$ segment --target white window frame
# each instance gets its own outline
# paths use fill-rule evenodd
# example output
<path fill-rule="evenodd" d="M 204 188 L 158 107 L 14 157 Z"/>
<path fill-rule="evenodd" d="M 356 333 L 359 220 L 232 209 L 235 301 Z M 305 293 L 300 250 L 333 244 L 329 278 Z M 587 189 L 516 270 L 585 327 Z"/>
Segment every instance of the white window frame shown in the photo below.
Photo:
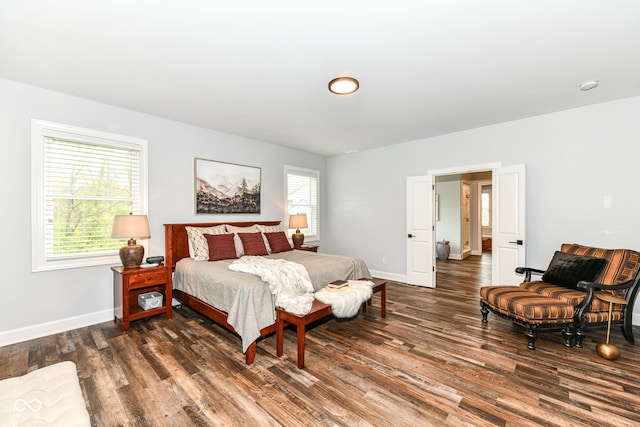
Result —
<path fill-rule="evenodd" d="M 288 165 L 284 165 L 284 213 L 285 215 L 283 223 L 283 229 L 288 231 L 289 236 L 291 234 L 292 230 L 288 228 L 289 214 L 289 208 L 288 195 L 289 185 L 288 178 L 289 174 L 311 175 L 315 177 L 317 185 L 316 188 L 316 225 L 315 223 L 316 230 L 316 234 L 311 234 L 305 233 L 305 242 L 316 242 L 320 240 L 320 171 L 317 170 Z"/>
<path fill-rule="evenodd" d="M 139 214 L 147 214 L 148 184 L 148 140 L 62 124 L 33 119 L 31 119 L 31 165 L 32 251 L 32 271 L 35 272 L 120 263 L 120 259 L 117 250 L 111 251 L 107 254 L 97 254 L 89 256 L 65 257 L 58 259 L 47 259 L 45 243 L 46 222 L 45 205 L 45 138 L 54 137 L 122 148 L 126 148 L 138 150 L 140 154 L 139 182 L 140 186 L 139 202 L 140 212 L 133 212 Z M 137 242 L 148 249 L 146 239 Z"/>

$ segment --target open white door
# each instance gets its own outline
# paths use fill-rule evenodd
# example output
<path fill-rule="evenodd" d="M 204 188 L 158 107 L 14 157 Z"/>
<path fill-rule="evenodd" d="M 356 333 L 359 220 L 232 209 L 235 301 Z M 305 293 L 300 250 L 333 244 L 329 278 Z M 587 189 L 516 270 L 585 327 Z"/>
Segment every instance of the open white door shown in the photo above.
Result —
<path fill-rule="evenodd" d="M 433 176 L 407 177 L 407 284 L 431 287 L 435 287 L 435 269 L 434 240 L 433 213 Z"/>
<path fill-rule="evenodd" d="M 522 281 L 522 277 L 518 276 L 515 272 L 516 267 L 525 265 L 525 164 L 511 166 L 492 169 L 492 221 L 493 225 L 492 248 L 492 284 L 497 285 L 516 285 Z"/>

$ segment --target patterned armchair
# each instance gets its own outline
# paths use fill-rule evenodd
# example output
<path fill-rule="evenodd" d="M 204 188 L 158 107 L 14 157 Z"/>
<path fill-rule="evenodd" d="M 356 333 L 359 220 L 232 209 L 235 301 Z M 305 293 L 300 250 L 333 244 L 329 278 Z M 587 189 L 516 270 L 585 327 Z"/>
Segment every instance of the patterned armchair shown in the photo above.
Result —
<path fill-rule="evenodd" d="M 487 316 L 490 311 L 523 327 L 528 341 L 528 349 L 534 349 L 538 330 L 551 330 L 562 331 L 566 346 L 582 347 L 586 329 L 598 327 L 606 327 L 609 319 L 609 303 L 597 298 L 597 292 L 610 292 L 625 299 L 628 304 L 613 304 L 611 319 L 612 325 L 620 326 L 626 340 L 633 343 L 632 319 L 635 300 L 640 286 L 640 261 L 638 252 L 624 249 L 609 250 L 572 244 L 563 244 L 560 251 L 556 252 L 547 270 L 519 267 L 515 271 L 524 275 L 524 282 L 517 286 L 487 286 L 480 289 L 482 322 L 487 323 Z M 542 276 L 540 280 L 532 280 L 533 275 Z"/>

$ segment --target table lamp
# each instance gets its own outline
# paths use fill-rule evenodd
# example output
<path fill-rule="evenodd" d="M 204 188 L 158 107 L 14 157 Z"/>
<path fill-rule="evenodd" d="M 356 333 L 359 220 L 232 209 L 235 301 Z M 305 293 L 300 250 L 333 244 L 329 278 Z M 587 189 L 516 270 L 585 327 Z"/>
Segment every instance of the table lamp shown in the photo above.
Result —
<path fill-rule="evenodd" d="M 135 239 L 146 239 L 150 238 L 150 232 L 147 215 L 136 215 L 130 214 L 128 215 L 115 215 L 113 224 L 111 238 L 117 239 L 121 239 L 125 238 L 129 239 L 128 244 L 120 249 L 119 253 L 122 263 L 125 268 L 138 268 L 142 262 L 144 255 L 144 247 L 137 244 Z"/>
<path fill-rule="evenodd" d="M 289 220 L 289 228 L 296 228 L 296 232 L 292 235 L 292 239 L 294 244 L 294 248 L 298 248 L 302 246 L 304 241 L 304 234 L 300 232 L 300 228 L 308 228 L 307 218 L 306 214 L 296 214 L 294 215 L 290 215 Z"/>

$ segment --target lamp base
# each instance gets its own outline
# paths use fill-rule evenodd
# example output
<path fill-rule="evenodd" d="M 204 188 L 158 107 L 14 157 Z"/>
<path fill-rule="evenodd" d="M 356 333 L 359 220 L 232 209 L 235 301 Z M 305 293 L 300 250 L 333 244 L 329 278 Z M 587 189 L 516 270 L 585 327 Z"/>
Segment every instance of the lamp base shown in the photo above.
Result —
<path fill-rule="evenodd" d="M 600 343 L 596 345 L 596 350 L 599 356 L 607 360 L 617 360 L 620 356 L 620 352 L 618 348 L 614 344 L 608 343 Z"/>
<path fill-rule="evenodd" d="M 304 241 L 304 234 L 299 232 L 299 230 L 298 229 L 296 233 L 292 234 L 292 239 L 294 246 L 294 248 L 298 248 L 302 246 Z"/>
<path fill-rule="evenodd" d="M 144 255 L 144 247 L 140 245 L 136 244 L 131 244 L 122 247 L 119 251 L 120 258 L 122 263 L 125 268 L 135 268 L 139 267 L 142 262 Z"/>

